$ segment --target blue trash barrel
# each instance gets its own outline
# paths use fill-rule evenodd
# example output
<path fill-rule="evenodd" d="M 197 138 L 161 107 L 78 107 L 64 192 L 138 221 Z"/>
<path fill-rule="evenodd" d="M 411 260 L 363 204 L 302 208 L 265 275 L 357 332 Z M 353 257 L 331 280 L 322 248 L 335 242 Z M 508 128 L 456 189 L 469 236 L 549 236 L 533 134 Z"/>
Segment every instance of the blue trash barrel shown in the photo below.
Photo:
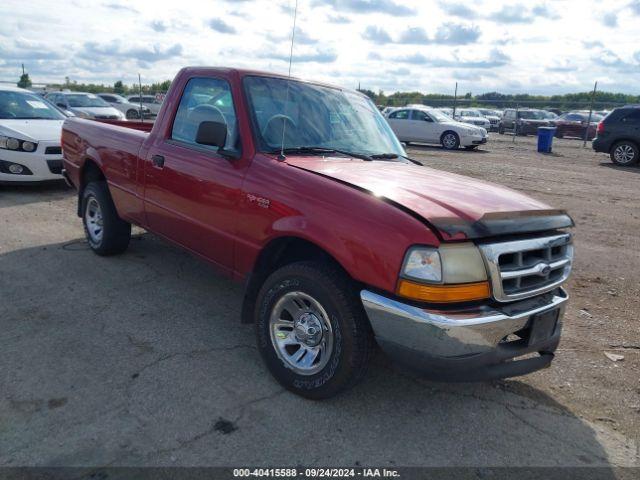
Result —
<path fill-rule="evenodd" d="M 537 130 L 538 140 L 538 144 L 537 148 L 538 152 L 545 153 L 551 153 L 553 140 L 555 134 L 556 128 L 554 127 L 539 127 Z"/>

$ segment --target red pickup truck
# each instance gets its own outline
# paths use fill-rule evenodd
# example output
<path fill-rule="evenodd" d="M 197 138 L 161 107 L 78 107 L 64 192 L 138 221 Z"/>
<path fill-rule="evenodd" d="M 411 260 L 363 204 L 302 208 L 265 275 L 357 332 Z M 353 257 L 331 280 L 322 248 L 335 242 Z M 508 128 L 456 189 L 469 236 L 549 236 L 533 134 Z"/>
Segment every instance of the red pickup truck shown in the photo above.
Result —
<path fill-rule="evenodd" d="M 100 256 L 125 252 L 134 223 L 192 252 L 245 286 L 241 321 L 255 323 L 258 347 L 271 374 L 288 389 L 310 398 L 328 398 L 362 378 L 377 346 L 397 361 L 437 379 L 469 381 L 522 375 L 549 365 L 558 344 L 567 295 L 562 288 L 572 265 L 571 218 L 564 212 L 506 188 L 427 168 L 409 159 L 386 122 L 369 99 L 356 91 L 267 73 L 223 68 L 185 68 L 177 74 L 154 125 L 110 124 L 76 118 L 66 119 L 62 133 L 65 175 L 78 190 L 78 215 L 82 218 L 90 247 Z"/>

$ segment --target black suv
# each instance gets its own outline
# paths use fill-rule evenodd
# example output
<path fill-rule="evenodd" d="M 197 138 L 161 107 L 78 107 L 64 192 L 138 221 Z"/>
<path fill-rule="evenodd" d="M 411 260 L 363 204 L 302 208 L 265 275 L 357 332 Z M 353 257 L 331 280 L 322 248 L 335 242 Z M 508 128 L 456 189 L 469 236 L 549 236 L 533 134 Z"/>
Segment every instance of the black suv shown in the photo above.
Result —
<path fill-rule="evenodd" d="M 596 135 L 592 142 L 593 149 L 597 152 L 609 153 L 612 161 L 617 165 L 626 166 L 632 165 L 638 163 L 640 156 L 640 105 L 634 105 L 615 109 L 598 124 Z"/>

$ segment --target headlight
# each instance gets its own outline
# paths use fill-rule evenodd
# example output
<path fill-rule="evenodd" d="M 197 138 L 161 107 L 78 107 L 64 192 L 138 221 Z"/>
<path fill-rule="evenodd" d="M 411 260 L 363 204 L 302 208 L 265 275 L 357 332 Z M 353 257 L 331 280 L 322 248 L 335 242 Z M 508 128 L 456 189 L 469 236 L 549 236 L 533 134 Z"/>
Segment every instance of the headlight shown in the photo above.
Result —
<path fill-rule="evenodd" d="M 37 148 L 37 144 L 33 142 L 21 140 L 16 138 L 4 136 L 0 136 L 0 149 L 4 149 L 8 150 L 19 151 L 33 152 Z"/>
<path fill-rule="evenodd" d="M 462 243 L 458 244 L 443 244 L 437 249 L 426 247 L 413 247 L 407 252 L 402 268 L 397 291 L 398 295 L 420 301 L 443 303 L 471 301 L 485 299 L 490 296 L 490 289 L 485 266 L 479 250 L 473 243 Z"/>

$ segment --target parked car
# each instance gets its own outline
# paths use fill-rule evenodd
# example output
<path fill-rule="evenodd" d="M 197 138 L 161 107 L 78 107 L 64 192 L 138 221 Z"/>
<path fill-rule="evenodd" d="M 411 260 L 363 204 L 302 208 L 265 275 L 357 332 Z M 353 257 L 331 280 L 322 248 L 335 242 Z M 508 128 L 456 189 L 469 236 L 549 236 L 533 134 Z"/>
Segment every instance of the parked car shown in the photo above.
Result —
<path fill-rule="evenodd" d="M 477 110 L 485 119 L 489 120 L 490 124 L 489 131 L 497 131 L 501 117 L 495 110 L 488 109 L 482 108 L 478 108 Z"/>
<path fill-rule="evenodd" d="M 147 107 L 153 114 L 157 115 L 161 108 L 163 101 L 154 95 L 142 95 L 142 102 L 140 100 L 140 96 L 138 95 L 128 96 L 128 102 L 138 105 L 142 103 L 143 106 Z"/>
<path fill-rule="evenodd" d="M 148 107 L 143 105 L 141 108 L 139 104 L 136 105 L 130 102 L 125 98 L 118 94 L 106 93 L 100 93 L 98 96 L 113 107 L 125 115 L 127 120 L 131 120 L 140 119 L 140 110 L 142 107 L 142 118 L 145 119 L 152 118 L 154 115 Z"/>
<path fill-rule="evenodd" d="M 61 131 L 63 122 L 66 117 L 56 108 L 40 96 L 16 87 L 0 85 L 0 182 L 34 182 L 50 180 L 62 180 L 62 154 L 60 144 Z"/>
<path fill-rule="evenodd" d="M 398 108 L 399 107 L 386 106 L 388 107 L 384 107 L 381 112 L 383 116 L 387 117 L 391 112 Z"/>
<path fill-rule="evenodd" d="M 453 119 L 453 108 L 447 107 L 441 107 L 435 109 Z"/>
<path fill-rule="evenodd" d="M 47 94 L 45 98 L 58 107 L 64 112 L 69 112 L 76 116 L 87 119 L 116 120 L 121 121 L 126 119 L 124 114 L 110 105 L 98 96 L 91 93 L 65 91 L 61 92 L 55 92 Z"/>
<path fill-rule="evenodd" d="M 505 109 L 503 116 L 499 123 L 498 132 L 503 135 L 508 129 L 518 135 L 536 135 L 538 127 L 549 126 L 553 126 L 552 122 L 548 119 L 542 110 L 532 109 Z"/>
<path fill-rule="evenodd" d="M 487 132 L 484 128 L 473 126 L 453 120 L 452 118 L 435 109 L 421 108 L 402 108 L 394 110 L 386 119 L 399 140 L 408 143 L 413 142 L 433 144 L 441 144 L 445 149 L 454 150 L 462 146 L 467 149 L 473 149 L 487 142 Z"/>
<path fill-rule="evenodd" d="M 610 154 L 611 159 L 615 164 L 623 166 L 630 166 L 638 163 L 640 159 L 640 106 L 636 105 L 631 105 L 621 108 L 616 108 L 612 112 L 599 122 L 597 129 L 597 136 L 593 139 L 592 146 L 596 152 L 601 152 Z"/>
<path fill-rule="evenodd" d="M 591 118 L 591 122 L 589 122 L 589 112 L 570 112 L 562 115 L 555 120 L 556 131 L 555 136 L 559 138 L 568 137 L 576 137 L 582 139 L 585 137 L 585 132 L 587 132 L 587 139 L 590 140 L 596 136 L 596 127 L 603 117 L 595 113 L 592 113 Z"/>
<path fill-rule="evenodd" d="M 490 121 L 483 116 L 477 109 L 466 109 L 457 109 L 455 112 L 454 119 L 460 122 L 481 127 L 487 130 L 489 130 L 491 126 Z"/>
<path fill-rule="evenodd" d="M 550 122 L 551 125 L 554 125 L 559 116 L 555 113 L 547 110 L 541 110 L 543 117 Z"/>
<path fill-rule="evenodd" d="M 389 355 L 438 379 L 474 380 L 522 375 L 549 366 L 559 341 L 567 295 L 562 288 L 572 268 L 571 217 L 525 195 L 503 187 L 418 165 L 406 158 L 402 146 L 369 98 L 358 92 L 274 74 L 225 68 L 184 68 L 176 75 L 155 125 L 130 121 L 131 128 L 76 118 L 66 119 L 62 133 L 65 173 L 78 190 L 79 209 L 90 248 L 99 255 L 121 254 L 129 245 L 132 223 L 154 232 L 206 260 L 245 286 L 242 320 L 256 324 L 257 347 L 269 371 L 286 388 L 302 396 L 318 399 L 332 396 L 363 378 L 377 343 Z M 232 101 L 225 111 L 211 105 L 210 100 L 225 92 Z"/>

